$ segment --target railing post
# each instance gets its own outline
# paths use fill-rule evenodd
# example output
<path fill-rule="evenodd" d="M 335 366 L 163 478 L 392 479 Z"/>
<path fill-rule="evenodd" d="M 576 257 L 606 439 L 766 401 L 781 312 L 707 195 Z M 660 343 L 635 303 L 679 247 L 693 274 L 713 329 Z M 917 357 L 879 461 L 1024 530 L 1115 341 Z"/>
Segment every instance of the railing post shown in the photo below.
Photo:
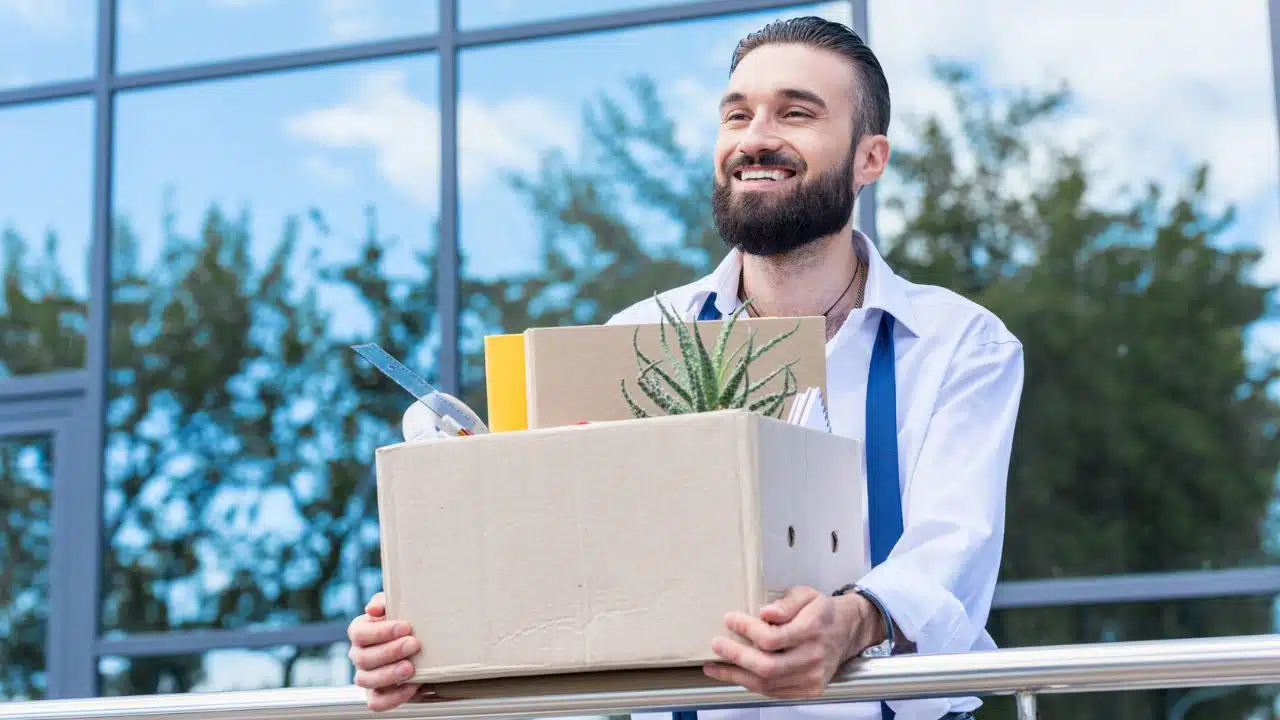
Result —
<path fill-rule="evenodd" d="M 1035 693 L 1030 691 L 1021 691 L 1016 693 L 1015 700 L 1016 698 L 1017 720 L 1037 720 L 1037 697 Z"/>

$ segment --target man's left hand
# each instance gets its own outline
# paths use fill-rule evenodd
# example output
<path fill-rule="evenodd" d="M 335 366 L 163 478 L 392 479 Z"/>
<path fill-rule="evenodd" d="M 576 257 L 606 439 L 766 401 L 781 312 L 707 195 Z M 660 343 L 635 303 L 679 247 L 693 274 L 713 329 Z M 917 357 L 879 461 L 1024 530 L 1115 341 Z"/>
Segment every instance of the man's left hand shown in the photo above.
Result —
<path fill-rule="evenodd" d="M 782 599 L 763 607 L 759 617 L 734 612 L 726 615 L 726 627 L 743 639 L 716 637 L 712 644 L 713 651 L 726 661 L 704 665 L 704 673 L 714 679 L 742 686 L 760 695 L 789 699 L 818 697 L 843 662 L 875 642 L 875 606 L 859 595 L 828 596 L 808 586 L 791 589 Z"/>

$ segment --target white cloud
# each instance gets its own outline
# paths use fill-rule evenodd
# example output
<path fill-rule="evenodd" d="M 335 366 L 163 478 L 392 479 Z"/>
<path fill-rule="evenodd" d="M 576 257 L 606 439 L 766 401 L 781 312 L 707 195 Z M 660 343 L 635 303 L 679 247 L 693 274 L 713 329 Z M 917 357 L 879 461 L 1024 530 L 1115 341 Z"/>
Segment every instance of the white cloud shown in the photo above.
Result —
<path fill-rule="evenodd" d="M 306 158 L 304 162 L 304 168 L 308 174 L 317 179 L 322 183 L 329 186 L 339 188 L 349 186 L 353 179 L 350 171 L 324 155 L 313 155 Z"/>
<path fill-rule="evenodd" d="M 378 173 L 396 189 L 420 203 L 429 204 L 433 201 L 439 162 L 437 142 L 439 123 L 437 112 L 409 94 L 404 73 L 397 71 L 369 72 L 363 76 L 353 97 L 343 103 L 302 113 L 286 120 L 285 129 L 290 134 L 329 148 L 372 150 Z"/>
<path fill-rule="evenodd" d="M 310 15 L 317 18 L 327 40 L 334 42 L 352 42 L 372 39 L 383 33 L 382 0 L 299 0 L 294 15 Z M 132 31 L 143 30 L 149 18 L 169 14 L 175 10 L 174 0 L 120 0 L 119 11 L 121 25 Z M 252 11 L 281 4 L 282 0 L 203 0 L 206 6 L 216 11 L 237 12 Z M 46 0 L 0 0 L 0 8 L 6 3 L 26 3 L 34 5 Z M 68 0 L 50 0 L 54 5 Z M 193 0 L 179 0 L 186 4 Z"/>
<path fill-rule="evenodd" d="M 779 11 L 772 15 L 766 15 L 761 19 L 742 21 L 730 26 L 727 31 L 710 44 L 711 49 L 706 56 L 706 61 L 710 66 L 722 70 L 727 81 L 729 64 L 734 50 L 741 39 L 772 21 L 804 15 L 814 15 L 852 27 L 852 7 L 849 2 L 841 0 L 822 4 L 813 9 L 799 10 Z"/>
<path fill-rule="evenodd" d="M 327 32 L 330 40 L 341 42 L 350 42 L 369 39 L 379 35 L 381 23 L 378 0 L 324 0 L 321 10 L 327 27 Z"/>
<path fill-rule="evenodd" d="M 118 21 L 120 28 L 131 33 L 136 33 L 145 29 L 147 23 L 147 19 L 144 12 L 137 2 L 133 2 L 129 0 L 126 0 L 117 5 Z"/>
<path fill-rule="evenodd" d="M 404 72 L 393 70 L 378 70 L 363 75 L 351 97 L 341 103 L 300 113 L 284 120 L 286 133 L 332 150 L 359 150 L 371 152 L 378 174 L 396 190 L 423 206 L 434 207 L 438 200 L 440 161 L 437 144 L 441 125 L 438 110 L 410 94 Z M 573 148 L 579 135 L 576 121 L 563 115 L 547 102 L 534 98 L 515 98 L 494 106 L 463 97 L 459 105 L 459 177 L 464 189 L 472 189 L 492 180 L 498 168 L 527 170 L 535 167 L 539 152 L 552 145 Z"/>
<path fill-rule="evenodd" d="M 30 31 L 44 33 L 61 32 L 70 28 L 74 19 L 68 0 L 0 0 L 0 18 L 7 16 Z"/>
<path fill-rule="evenodd" d="M 1205 5 L 1195 0 L 1058 0 L 1031 4 L 1013 0 L 977 0 L 960 4 L 950 0 L 872 0 L 871 41 L 890 79 L 898 131 L 904 114 L 946 113 L 948 98 L 928 74 L 929 55 L 979 64 L 985 84 L 1004 87 L 1047 86 L 1063 78 L 1070 83 L 1076 103 L 1075 116 L 1055 128 L 1056 139 L 1070 143 L 1091 140 L 1090 162 L 1114 185 L 1125 183 L 1137 187 L 1149 178 L 1182 185 L 1192 164 L 1209 162 L 1215 197 L 1264 208 L 1267 231 L 1257 241 L 1271 251 L 1266 274 L 1280 279 L 1280 210 L 1273 197 L 1280 193 L 1277 167 L 1278 148 L 1266 3 L 1215 4 L 1211 22 L 1206 22 Z M 1099 187 L 1100 198 L 1112 188 Z"/>
<path fill-rule="evenodd" d="M 0 89 L 29 85 L 33 82 L 30 76 L 20 71 L 4 71 L 0 73 Z"/>
<path fill-rule="evenodd" d="M 710 152 L 714 145 L 717 122 L 717 106 L 722 90 L 708 85 L 692 77 L 685 77 L 677 80 L 665 89 L 667 106 L 678 110 L 673 113 L 676 124 L 676 136 L 679 143 L 684 147 L 692 150 Z"/>
<path fill-rule="evenodd" d="M 550 103 L 535 97 L 515 97 L 493 106 L 464 96 L 460 100 L 458 112 L 459 158 L 459 178 L 464 186 L 475 187 L 490 179 L 497 168 L 526 171 L 534 169 L 541 152 L 554 146 L 573 151 L 578 147 L 580 134 L 577 118 L 567 116 Z"/>

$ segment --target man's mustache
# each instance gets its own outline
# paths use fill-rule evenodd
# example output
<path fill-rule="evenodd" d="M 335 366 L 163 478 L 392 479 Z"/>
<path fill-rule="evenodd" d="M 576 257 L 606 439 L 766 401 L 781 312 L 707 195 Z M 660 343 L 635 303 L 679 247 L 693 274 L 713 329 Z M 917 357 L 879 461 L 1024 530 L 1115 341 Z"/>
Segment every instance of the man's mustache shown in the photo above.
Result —
<path fill-rule="evenodd" d="M 785 153 L 775 152 L 766 152 L 756 155 L 736 155 L 725 164 L 724 172 L 728 175 L 732 175 L 742 168 L 750 166 L 767 166 L 787 169 L 799 174 L 803 171 L 805 166 L 803 160 Z"/>

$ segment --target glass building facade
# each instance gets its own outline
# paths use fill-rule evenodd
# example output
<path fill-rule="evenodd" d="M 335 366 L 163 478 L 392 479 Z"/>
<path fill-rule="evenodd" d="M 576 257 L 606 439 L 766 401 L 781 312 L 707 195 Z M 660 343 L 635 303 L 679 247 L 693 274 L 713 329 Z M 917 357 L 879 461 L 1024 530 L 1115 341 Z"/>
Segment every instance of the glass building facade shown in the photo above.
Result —
<path fill-rule="evenodd" d="M 1276 629 L 1280 392 L 1280 323 L 1271 286 L 1280 280 L 1280 135 L 1277 128 L 1279 1 L 1129 0 L 833 0 L 808 4 L 770 0 L 0 0 L 0 506 L 7 520 L 0 541 L 0 698 L 15 700 L 349 683 L 345 625 L 381 585 L 372 450 L 395 439 L 406 399 L 346 351 L 351 343 L 375 340 L 482 409 L 482 336 L 537 325 L 600 322 L 622 306 L 705 273 L 724 253 L 709 215 L 710 161 L 719 95 L 736 40 L 774 18 L 812 13 L 862 31 L 883 62 L 893 97 L 891 174 L 860 199 L 857 221 L 908 278 L 947 286 L 997 311 L 1027 346 L 1027 381 L 1010 478 L 1005 560 L 990 629 L 1002 646 L 1265 633 Z M 1234 717 L 1275 704 L 1267 688 L 1055 698 L 1074 715 Z"/>

